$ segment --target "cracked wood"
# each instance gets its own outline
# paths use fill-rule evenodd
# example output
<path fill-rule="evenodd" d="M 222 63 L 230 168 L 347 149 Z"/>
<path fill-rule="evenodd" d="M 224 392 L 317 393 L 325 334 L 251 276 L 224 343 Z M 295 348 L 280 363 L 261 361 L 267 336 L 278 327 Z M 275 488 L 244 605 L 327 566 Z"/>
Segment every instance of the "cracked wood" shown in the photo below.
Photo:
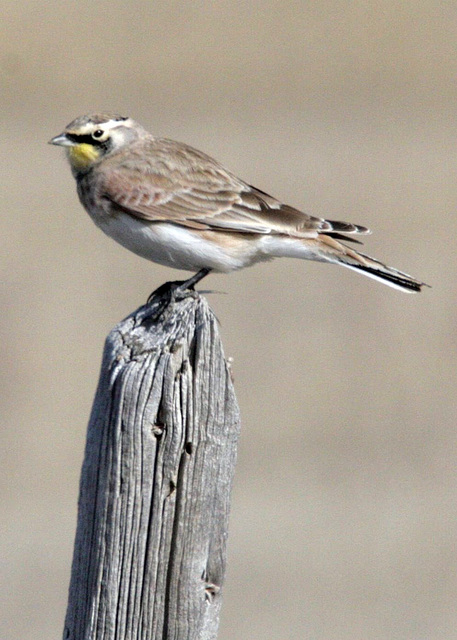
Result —
<path fill-rule="evenodd" d="M 188 640 L 216 639 L 225 569 L 230 492 L 234 471 L 239 425 L 239 412 L 228 367 L 223 352 L 216 319 L 205 300 L 196 293 L 175 291 L 171 299 L 155 296 L 149 305 L 140 308 L 112 330 L 106 341 L 99 383 L 89 424 L 80 488 L 78 520 L 64 638 L 68 640 Z"/>

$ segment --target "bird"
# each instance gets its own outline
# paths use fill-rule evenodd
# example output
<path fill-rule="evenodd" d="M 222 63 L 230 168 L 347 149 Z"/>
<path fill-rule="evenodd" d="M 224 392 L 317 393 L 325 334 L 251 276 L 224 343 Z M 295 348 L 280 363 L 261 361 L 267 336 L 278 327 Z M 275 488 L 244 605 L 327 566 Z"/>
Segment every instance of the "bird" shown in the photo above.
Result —
<path fill-rule="evenodd" d="M 339 265 L 358 272 L 404 292 L 419 292 L 425 283 L 348 246 L 347 242 L 362 244 L 356 236 L 365 236 L 371 230 L 361 225 L 315 217 L 283 202 L 242 180 L 208 155 L 186 144 L 153 135 L 131 118 L 110 113 L 79 116 L 65 127 L 64 131 L 50 140 L 50 144 L 64 147 L 76 183 L 79 199 L 93 221 L 104 233 L 139 256 L 168 267 L 195 272 L 184 284 L 190 288 L 211 272 L 226 273 L 278 257 L 306 259 Z"/>

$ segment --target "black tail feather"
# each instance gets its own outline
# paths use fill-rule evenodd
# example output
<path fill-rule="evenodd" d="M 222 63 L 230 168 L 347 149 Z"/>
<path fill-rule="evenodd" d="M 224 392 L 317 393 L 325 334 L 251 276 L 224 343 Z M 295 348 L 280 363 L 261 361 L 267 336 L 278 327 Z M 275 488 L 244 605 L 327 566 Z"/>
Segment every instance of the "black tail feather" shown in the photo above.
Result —
<path fill-rule="evenodd" d="M 415 292 L 420 292 L 423 285 L 424 286 L 429 286 L 423 283 L 408 277 L 383 271 L 372 267 L 360 264 L 354 264 L 350 266 L 356 270 L 365 272 L 372 275 L 377 278 L 391 283 L 404 290 Z"/>

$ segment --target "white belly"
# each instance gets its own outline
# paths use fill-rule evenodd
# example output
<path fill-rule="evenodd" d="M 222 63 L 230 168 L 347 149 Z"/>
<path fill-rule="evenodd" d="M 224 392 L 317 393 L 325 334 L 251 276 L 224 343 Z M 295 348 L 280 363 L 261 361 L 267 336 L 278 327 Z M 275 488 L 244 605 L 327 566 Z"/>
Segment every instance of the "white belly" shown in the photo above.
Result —
<path fill-rule="evenodd" d="M 249 253 L 254 252 L 254 246 L 251 251 L 234 251 L 219 244 L 203 238 L 200 232 L 175 225 L 166 223 L 152 223 L 144 222 L 126 214 L 118 214 L 101 220 L 97 218 L 96 223 L 105 233 L 127 249 L 142 257 L 165 266 L 184 270 L 195 271 L 205 267 L 222 272 L 228 272 L 249 265 L 256 260 L 249 259 Z"/>

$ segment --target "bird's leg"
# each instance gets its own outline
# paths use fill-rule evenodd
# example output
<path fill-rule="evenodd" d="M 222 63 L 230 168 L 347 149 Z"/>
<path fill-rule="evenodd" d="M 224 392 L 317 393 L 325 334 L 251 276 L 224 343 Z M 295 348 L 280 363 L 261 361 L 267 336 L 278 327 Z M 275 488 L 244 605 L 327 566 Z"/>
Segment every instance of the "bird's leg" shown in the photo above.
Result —
<path fill-rule="evenodd" d="M 182 282 L 178 284 L 179 289 L 184 290 L 188 289 L 194 290 L 194 286 L 210 273 L 211 269 L 207 268 L 202 268 L 195 274 L 187 280 Z"/>
<path fill-rule="evenodd" d="M 172 292 L 178 289 L 181 291 L 190 290 L 194 290 L 194 286 L 210 273 L 211 269 L 207 268 L 201 268 L 198 272 L 188 279 L 184 281 L 171 281 L 165 283 L 152 292 L 148 298 L 147 303 L 150 304 L 154 297 L 167 295 L 171 296 Z"/>

